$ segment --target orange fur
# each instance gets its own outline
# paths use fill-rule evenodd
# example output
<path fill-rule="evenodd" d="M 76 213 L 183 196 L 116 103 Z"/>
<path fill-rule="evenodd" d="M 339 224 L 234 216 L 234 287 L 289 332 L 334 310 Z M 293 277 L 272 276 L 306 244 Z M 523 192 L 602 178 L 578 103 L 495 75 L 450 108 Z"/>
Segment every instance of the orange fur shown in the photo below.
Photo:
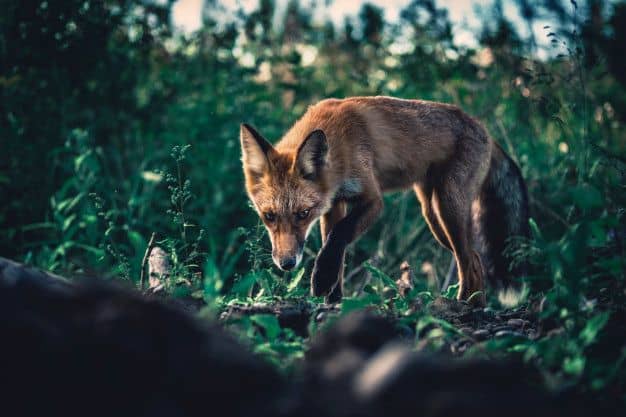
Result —
<path fill-rule="evenodd" d="M 328 295 L 331 302 L 341 299 L 343 259 L 346 246 L 361 235 L 378 217 L 382 209 L 382 192 L 413 187 L 421 203 L 424 216 L 437 240 L 453 252 L 457 263 L 460 285 L 459 298 L 466 299 L 474 292 L 484 290 L 484 266 L 475 250 L 471 224 L 472 204 L 475 212 L 480 206 L 479 196 L 491 166 L 494 143 L 480 124 L 455 106 L 419 100 L 406 100 L 387 97 L 355 97 L 344 99 L 328 99 L 311 106 L 274 147 L 250 126 L 242 125 L 241 134 L 246 190 L 268 230 L 272 241 L 274 262 L 292 267 L 290 260 L 298 262 L 306 236 L 315 220 L 321 217 L 323 243 L 312 274 L 312 291 L 314 295 Z M 502 151 L 498 147 L 493 157 L 497 159 Z M 352 207 L 350 213 L 345 212 L 348 201 Z M 484 294 L 477 301 L 484 303 Z"/>

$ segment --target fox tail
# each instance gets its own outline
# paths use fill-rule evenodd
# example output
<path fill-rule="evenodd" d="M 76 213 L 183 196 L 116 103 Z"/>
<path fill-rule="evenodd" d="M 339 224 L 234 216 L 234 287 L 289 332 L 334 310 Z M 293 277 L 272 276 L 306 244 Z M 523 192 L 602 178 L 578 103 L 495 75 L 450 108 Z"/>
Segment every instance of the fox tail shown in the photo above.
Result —
<path fill-rule="evenodd" d="M 529 205 L 527 188 L 519 168 L 513 160 L 496 144 L 492 153 L 489 170 L 480 194 L 478 204 L 474 204 L 472 208 L 472 223 L 475 247 L 482 259 L 488 281 L 492 286 L 501 287 L 507 287 L 515 283 L 514 278 L 526 274 L 527 265 L 518 263 L 510 269 L 511 260 L 506 254 L 506 250 L 510 238 L 515 236 L 527 238 L 530 236 L 529 223 Z"/>
<path fill-rule="evenodd" d="M 530 237 L 528 199 L 528 191 L 519 168 L 511 158 L 495 142 L 487 175 L 484 181 L 477 201 L 472 206 L 472 231 L 475 249 L 479 253 L 489 283 L 497 288 L 505 288 L 515 284 L 514 278 L 527 274 L 527 266 L 522 261 L 510 269 L 511 261 L 506 250 L 510 238 L 515 236 L 526 238 Z M 444 289 L 457 276 L 456 264 L 453 257 L 444 285 Z"/>

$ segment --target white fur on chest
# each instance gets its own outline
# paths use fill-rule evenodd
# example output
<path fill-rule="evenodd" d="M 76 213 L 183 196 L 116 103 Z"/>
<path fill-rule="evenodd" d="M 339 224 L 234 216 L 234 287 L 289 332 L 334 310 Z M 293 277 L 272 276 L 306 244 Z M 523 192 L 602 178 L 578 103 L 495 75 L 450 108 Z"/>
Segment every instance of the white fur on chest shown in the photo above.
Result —
<path fill-rule="evenodd" d="M 360 180 L 355 178 L 349 178 L 342 183 L 338 191 L 337 190 L 336 198 L 348 199 L 360 195 L 363 189 Z"/>

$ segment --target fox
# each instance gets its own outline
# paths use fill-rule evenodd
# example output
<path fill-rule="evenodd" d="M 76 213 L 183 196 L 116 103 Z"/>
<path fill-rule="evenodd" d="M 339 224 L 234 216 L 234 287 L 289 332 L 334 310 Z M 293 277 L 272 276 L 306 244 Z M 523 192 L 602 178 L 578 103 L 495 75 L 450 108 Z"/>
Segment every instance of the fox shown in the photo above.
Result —
<path fill-rule="evenodd" d="M 272 247 L 272 260 L 279 269 L 287 271 L 294 269 L 302 260 L 305 242 L 315 224 L 319 221 L 322 243 L 311 272 L 311 296 L 324 297 L 327 303 L 340 303 L 343 296 L 343 274 L 346 248 L 363 234 L 380 216 L 384 208 L 383 193 L 413 189 L 420 203 L 422 215 L 437 242 L 452 253 L 458 281 L 457 299 L 481 306 L 486 305 L 485 282 L 496 287 L 514 285 L 515 268 L 511 269 L 505 251 L 508 239 L 514 236 L 529 236 L 528 192 L 519 167 L 489 135 L 481 123 L 454 105 L 431 101 L 380 96 L 325 99 L 309 107 L 277 143 L 273 144 L 247 122 L 240 125 L 240 137 L 246 193 L 268 232 Z"/>

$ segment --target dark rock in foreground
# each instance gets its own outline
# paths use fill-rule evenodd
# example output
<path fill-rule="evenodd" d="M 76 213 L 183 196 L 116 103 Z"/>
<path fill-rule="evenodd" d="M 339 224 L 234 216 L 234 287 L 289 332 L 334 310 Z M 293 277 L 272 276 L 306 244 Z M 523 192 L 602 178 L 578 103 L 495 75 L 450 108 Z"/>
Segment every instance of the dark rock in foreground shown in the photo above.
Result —
<path fill-rule="evenodd" d="M 590 416 L 579 400 L 563 394 L 550 394 L 527 383 L 533 376 L 520 364 L 485 361 L 463 361 L 414 353 L 401 340 L 395 324 L 383 318 L 361 312 L 344 317 L 312 341 L 303 369 L 289 383 L 272 368 L 246 350 L 217 325 L 199 321 L 177 309 L 122 289 L 93 282 L 89 284 L 71 284 L 63 280 L 0 258 L 0 332 L 2 339 L 0 346 L 0 411 L 1 415 L 128 416 L 201 416 L 212 415 L 257 416 L 525 416 Z"/>

